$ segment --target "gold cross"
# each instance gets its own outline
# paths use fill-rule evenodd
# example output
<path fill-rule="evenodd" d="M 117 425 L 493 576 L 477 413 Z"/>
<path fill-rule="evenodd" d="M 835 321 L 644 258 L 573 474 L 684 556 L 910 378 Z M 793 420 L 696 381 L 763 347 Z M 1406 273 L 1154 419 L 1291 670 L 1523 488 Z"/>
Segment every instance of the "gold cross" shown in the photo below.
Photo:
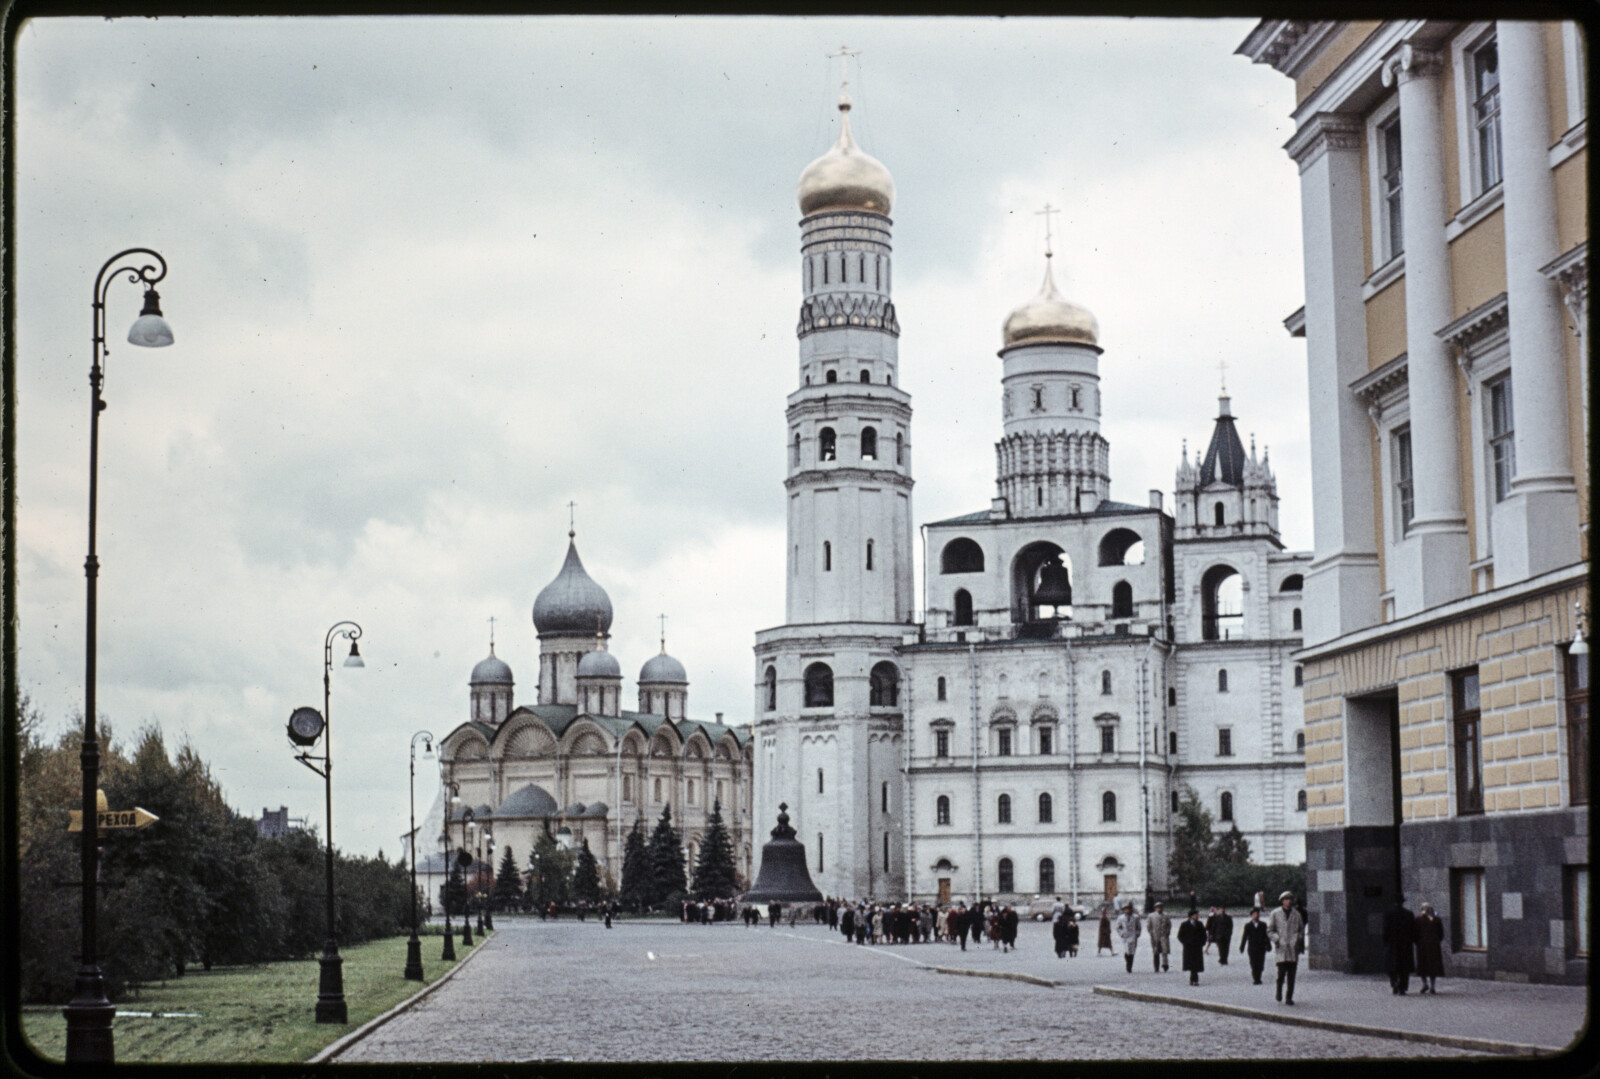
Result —
<path fill-rule="evenodd" d="M 848 85 L 848 66 L 849 58 L 860 54 L 861 50 L 850 50 L 847 45 L 841 45 L 838 52 L 827 54 L 827 58 L 841 58 L 842 79 L 841 86 L 841 93 L 846 92 Z"/>
<path fill-rule="evenodd" d="M 569 501 L 568 505 L 569 511 L 569 538 L 575 537 L 575 502 Z"/>
<path fill-rule="evenodd" d="M 494 643 L 494 624 L 496 620 L 495 616 L 490 616 L 488 620 L 490 625 L 491 637 L 490 641 L 491 651 L 493 651 Z"/>
<path fill-rule="evenodd" d="M 1046 217 L 1046 258 L 1052 257 L 1051 242 L 1052 238 L 1051 225 L 1051 215 L 1061 212 L 1059 209 L 1053 207 L 1047 202 L 1042 210 L 1034 212 L 1037 215 L 1042 215 Z"/>

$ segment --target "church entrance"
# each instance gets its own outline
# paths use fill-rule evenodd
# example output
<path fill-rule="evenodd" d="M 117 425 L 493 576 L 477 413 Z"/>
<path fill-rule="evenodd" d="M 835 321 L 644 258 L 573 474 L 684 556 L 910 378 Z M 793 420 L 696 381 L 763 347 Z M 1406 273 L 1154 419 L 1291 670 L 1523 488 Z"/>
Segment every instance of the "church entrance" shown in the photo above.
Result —
<path fill-rule="evenodd" d="M 1114 901 L 1118 893 L 1118 878 L 1116 874 L 1112 873 L 1104 874 L 1104 898 L 1109 902 Z"/>
<path fill-rule="evenodd" d="M 951 878 L 947 877 L 938 878 L 938 894 L 937 903 L 941 906 L 949 906 L 951 895 Z"/>

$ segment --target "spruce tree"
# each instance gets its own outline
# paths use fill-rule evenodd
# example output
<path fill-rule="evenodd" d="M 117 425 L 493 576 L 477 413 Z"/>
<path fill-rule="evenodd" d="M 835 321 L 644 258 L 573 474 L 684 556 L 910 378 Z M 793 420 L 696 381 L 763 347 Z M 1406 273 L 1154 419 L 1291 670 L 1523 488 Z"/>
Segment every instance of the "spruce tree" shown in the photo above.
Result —
<path fill-rule="evenodd" d="M 590 848 L 588 840 L 584 838 L 577 859 L 573 878 L 572 891 L 573 897 L 580 902 L 598 902 L 601 896 L 601 888 L 597 861 Z"/>
<path fill-rule="evenodd" d="M 549 832 L 545 831 L 538 836 L 530 860 L 530 868 L 534 871 L 533 898 L 538 905 L 543 906 L 553 902 L 559 906 L 568 902 L 571 897 L 574 857 L 570 851 L 561 849 Z"/>
<path fill-rule="evenodd" d="M 1179 890 L 1198 891 L 1204 885 L 1212 860 L 1213 837 L 1211 813 L 1202 806 L 1196 793 L 1186 786 L 1177 807 L 1169 866 L 1170 879 Z"/>
<path fill-rule="evenodd" d="M 711 899 L 732 897 L 739 891 L 732 844 L 724 825 L 720 809 L 720 801 L 715 801 L 695 867 L 693 894 L 696 899 Z"/>
<path fill-rule="evenodd" d="M 655 892 L 651 898 L 651 905 L 680 901 L 687 891 L 684 854 L 680 835 L 671 822 L 671 812 L 669 804 L 665 806 L 649 841 L 649 856 L 654 878 Z"/>
<path fill-rule="evenodd" d="M 619 900 L 625 909 L 642 911 L 648 907 L 655 892 L 655 884 L 641 814 L 636 820 L 628 835 L 625 843 Z"/>
<path fill-rule="evenodd" d="M 1248 863 L 1250 859 L 1250 850 L 1248 841 L 1241 833 L 1235 822 L 1229 831 L 1216 838 L 1211 854 L 1213 863 L 1220 864 L 1241 864 Z"/>
<path fill-rule="evenodd" d="M 493 898 L 495 909 L 514 910 L 520 905 L 522 889 L 521 878 L 516 866 L 512 849 L 509 845 L 504 848 L 503 856 L 493 888 Z"/>
<path fill-rule="evenodd" d="M 458 862 L 453 862 L 447 881 L 441 888 L 441 901 L 448 915 L 460 916 L 465 908 L 467 893 L 465 878 L 462 868 Z"/>

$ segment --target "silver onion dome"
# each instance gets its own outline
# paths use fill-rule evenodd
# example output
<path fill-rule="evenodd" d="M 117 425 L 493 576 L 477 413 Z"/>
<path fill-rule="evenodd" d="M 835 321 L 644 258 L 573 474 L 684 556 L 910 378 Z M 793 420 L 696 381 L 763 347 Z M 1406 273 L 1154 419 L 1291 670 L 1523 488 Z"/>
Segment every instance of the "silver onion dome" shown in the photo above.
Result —
<path fill-rule="evenodd" d="M 621 677 L 621 667 L 615 656 L 606 651 L 596 650 L 584 654 L 578 664 L 576 674 L 578 678 L 591 677 Z"/>
<path fill-rule="evenodd" d="M 495 656 L 492 644 L 490 655 L 475 665 L 468 680 L 470 685 L 493 684 L 513 684 L 514 680 L 511 669 L 504 661 Z"/>
<path fill-rule="evenodd" d="M 540 592 L 533 607 L 532 616 L 536 630 L 540 635 L 556 633 L 576 633 L 593 634 L 606 632 L 612 623 L 613 611 L 609 596 L 585 571 L 571 538 L 564 564 L 555 579 Z"/>
<path fill-rule="evenodd" d="M 681 662 L 663 651 L 646 662 L 641 669 L 638 678 L 638 683 L 675 683 L 688 684 L 687 672 Z"/>

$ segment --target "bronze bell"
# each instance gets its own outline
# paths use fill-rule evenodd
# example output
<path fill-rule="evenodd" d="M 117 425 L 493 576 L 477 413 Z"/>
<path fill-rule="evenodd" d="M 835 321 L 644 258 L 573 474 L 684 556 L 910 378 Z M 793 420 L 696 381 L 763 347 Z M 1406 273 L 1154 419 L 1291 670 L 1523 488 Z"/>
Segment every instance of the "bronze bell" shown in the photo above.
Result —
<path fill-rule="evenodd" d="M 772 839 L 763 846 L 760 867 L 754 887 L 740 898 L 742 902 L 753 903 L 780 902 L 784 903 L 822 902 L 823 896 L 809 878 L 804 845 L 795 838 L 796 830 L 790 826 L 786 803 L 780 803 L 777 827 L 771 831 Z"/>
<path fill-rule="evenodd" d="M 1046 606 L 1065 606 L 1071 604 L 1071 590 L 1069 572 L 1061 563 L 1058 556 L 1053 556 L 1040 567 L 1039 576 L 1039 583 L 1033 597 L 1035 605 Z"/>

